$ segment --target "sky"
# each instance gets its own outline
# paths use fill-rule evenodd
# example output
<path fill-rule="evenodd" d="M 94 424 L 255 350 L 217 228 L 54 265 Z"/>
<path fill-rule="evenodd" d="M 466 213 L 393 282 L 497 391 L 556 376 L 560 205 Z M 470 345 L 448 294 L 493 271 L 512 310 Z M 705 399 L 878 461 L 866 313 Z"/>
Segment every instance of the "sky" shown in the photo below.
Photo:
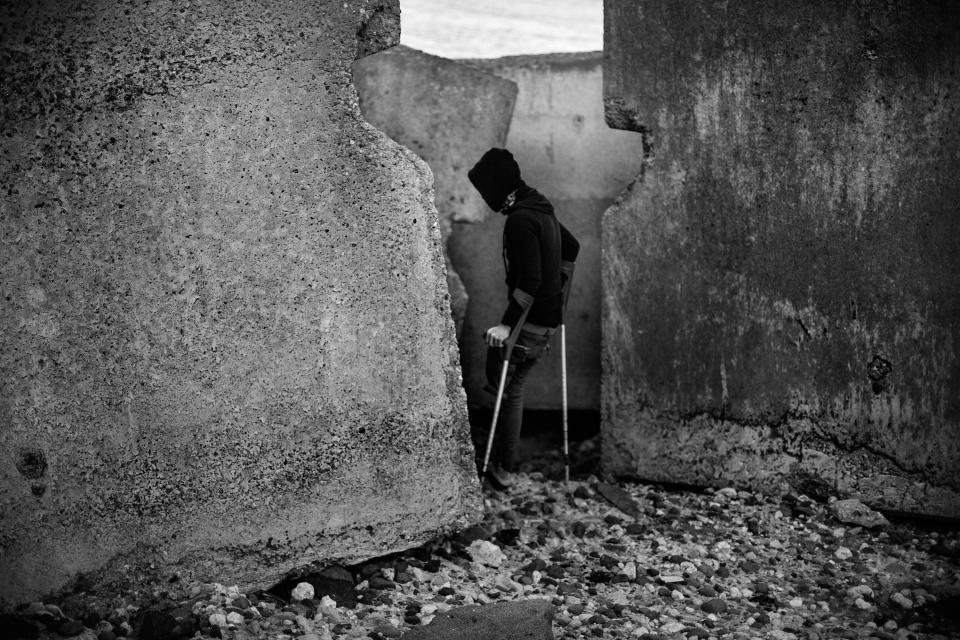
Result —
<path fill-rule="evenodd" d="M 401 14 L 401 44 L 447 58 L 491 58 L 512 55 L 564 52 L 599 51 L 603 45 L 602 0 L 400 0 Z"/>

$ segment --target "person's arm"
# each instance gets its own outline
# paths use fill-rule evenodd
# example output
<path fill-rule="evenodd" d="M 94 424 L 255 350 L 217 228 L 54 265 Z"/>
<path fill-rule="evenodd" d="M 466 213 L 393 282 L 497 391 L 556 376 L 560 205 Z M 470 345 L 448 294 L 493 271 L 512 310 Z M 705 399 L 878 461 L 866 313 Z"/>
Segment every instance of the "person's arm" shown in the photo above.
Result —
<path fill-rule="evenodd" d="M 510 296 L 508 306 L 501 319 L 501 324 L 512 327 L 518 322 L 525 309 L 529 308 L 534 303 L 534 296 L 539 292 L 541 281 L 541 265 L 539 233 L 535 223 L 528 218 L 513 214 L 506 219 L 504 238 L 506 254 L 510 269 L 515 275 L 515 284 Z"/>

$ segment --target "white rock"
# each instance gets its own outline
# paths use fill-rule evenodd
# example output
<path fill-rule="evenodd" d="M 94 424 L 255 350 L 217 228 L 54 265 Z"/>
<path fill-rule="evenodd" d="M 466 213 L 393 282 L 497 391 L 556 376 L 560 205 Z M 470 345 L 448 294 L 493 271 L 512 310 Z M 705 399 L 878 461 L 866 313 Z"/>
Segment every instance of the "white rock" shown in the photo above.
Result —
<path fill-rule="evenodd" d="M 381 574 L 388 580 L 394 580 L 395 576 L 395 570 L 392 568 L 381 568 Z"/>
<path fill-rule="evenodd" d="M 221 613 L 214 613 L 209 616 L 209 622 L 211 626 L 219 627 L 223 627 L 227 625 L 227 616 Z"/>
<path fill-rule="evenodd" d="M 520 584 L 514 581 L 504 574 L 497 574 L 493 580 L 493 585 L 498 589 L 505 592 L 515 592 L 522 595 L 523 588 Z"/>
<path fill-rule="evenodd" d="M 853 554 L 851 550 L 845 547 L 841 546 L 837 548 L 834 554 L 835 557 L 840 560 L 847 560 L 852 558 Z"/>
<path fill-rule="evenodd" d="M 244 619 L 240 613 L 236 612 L 231 612 L 226 615 L 226 622 L 231 625 L 238 625 L 243 623 Z"/>
<path fill-rule="evenodd" d="M 865 585 L 857 585 L 847 589 L 848 596 L 854 599 L 861 597 L 873 597 L 873 590 L 869 586 Z"/>
<path fill-rule="evenodd" d="M 789 606 L 793 608 L 798 608 L 802 607 L 804 603 L 802 599 L 803 598 L 794 598 L 789 601 Z"/>
<path fill-rule="evenodd" d="M 629 560 L 624 566 L 622 572 L 628 579 L 632 581 L 636 579 L 637 575 L 637 567 L 635 562 Z"/>
<path fill-rule="evenodd" d="M 862 598 L 857 598 L 854 603 L 856 607 L 862 610 L 869 610 L 873 608 L 873 605 L 868 602 Z"/>
<path fill-rule="evenodd" d="M 856 499 L 834 501 L 829 507 L 831 511 L 838 520 L 844 523 L 868 528 L 885 526 L 889 524 L 886 518 L 881 514 Z"/>
<path fill-rule="evenodd" d="M 889 632 L 895 632 L 899 627 L 898 623 L 894 620 L 890 619 L 885 622 L 882 628 Z"/>
<path fill-rule="evenodd" d="M 891 597 L 892 601 L 901 607 L 905 609 L 912 609 L 914 605 L 913 601 L 908 598 L 903 594 L 899 592 L 895 592 Z"/>
<path fill-rule="evenodd" d="M 314 587 L 308 582 L 301 582 L 296 585 L 291 592 L 291 599 L 296 602 L 307 599 L 311 599 L 314 597 L 315 593 Z"/>
<path fill-rule="evenodd" d="M 475 540 L 468 548 L 467 550 L 474 562 L 491 567 L 496 568 L 500 567 L 506 559 L 506 557 L 502 550 L 497 545 L 485 540 Z"/>
<path fill-rule="evenodd" d="M 428 573 L 421 569 L 416 567 L 411 567 L 410 569 L 415 579 L 416 580 L 422 583 L 430 582 L 431 577 Z"/>

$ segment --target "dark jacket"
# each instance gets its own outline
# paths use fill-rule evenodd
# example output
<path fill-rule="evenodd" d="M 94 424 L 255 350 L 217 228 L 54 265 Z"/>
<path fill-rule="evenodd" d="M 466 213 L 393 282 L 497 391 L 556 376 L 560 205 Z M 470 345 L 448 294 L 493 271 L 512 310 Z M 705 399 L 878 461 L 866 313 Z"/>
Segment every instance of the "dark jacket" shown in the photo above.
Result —
<path fill-rule="evenodd" d="M 557 219 L 551 204 L 541 193 L 523 184 L 518 191 L 515 204 L 505 211 L 506 219 L 503 231 L 503 254 L 508 292 L 508 306 L 501 319 L 502 324 L 514 327 L 526 307 L 531 307 L 525 322 L 547 327 L 557 327 L 562 321 L 564 298 L 564 285 L 579 251 L 579 242 Z"/>

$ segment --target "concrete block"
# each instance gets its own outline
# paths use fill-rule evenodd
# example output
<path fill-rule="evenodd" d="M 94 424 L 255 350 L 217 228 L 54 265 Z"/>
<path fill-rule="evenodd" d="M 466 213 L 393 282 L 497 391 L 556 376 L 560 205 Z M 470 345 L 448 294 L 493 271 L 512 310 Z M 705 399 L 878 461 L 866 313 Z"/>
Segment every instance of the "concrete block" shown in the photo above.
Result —
<path fill-rule="evenodd" d="M 357 61 L 352 67 L 362 112 L 368 121 L 396 141 L 412 150 L 427 162 L 433 172 L 442 239 L 446 248 L 454 221 L 477 223 L 486 219 L 489 210 L 467 178 L 468 169 L 489 147 L 503 147 L 509 129 L 517 88 L 513 83 L 451 61 L 403 46 L 397 46 Z M 452 294 L 451 305 L 459 329 L 465 317 L 469 294 L 464 290 L 456 267 L 448 262 L 448 285 Z"/>
<path fill-rule="evenodd" d="M 960 516 L 960 286 L 960 223 L 957 216 L 960 133 L 960 38 L 955 29 L 960 13 L 955 4 L 813 3 L 621 1 L 606 2 L 605 103 L 610 124 L 643 133 L 651 150 L 650 162 L 636 183 L 603 216 L 603 457 L 605 471 L 700 484 L 734 483 L 768 487 L 815 479 L 840 496 L 854 494 L 873 507 Z"/>
<path fill-rule="evenodd" d="M 430 168 L 365 122 L 359 111 L 349 68 L 355 56 L 397 42 L 397 2 L 195 2 L 183 7 L 145 2 L 98 2 L 66 6 L 50 0 L 6 7 L 0 45 L 3 151 L 0 157 L 0 336 L 0 576 L 0 601 L 19 602 L 62 587 L 77 575 L 165 580 L 176 571 L 198 579 L 265 588 L 295 567 L 359 560 L 405 548 L 480 517 L 481 505 L 449 306 Z"/>

